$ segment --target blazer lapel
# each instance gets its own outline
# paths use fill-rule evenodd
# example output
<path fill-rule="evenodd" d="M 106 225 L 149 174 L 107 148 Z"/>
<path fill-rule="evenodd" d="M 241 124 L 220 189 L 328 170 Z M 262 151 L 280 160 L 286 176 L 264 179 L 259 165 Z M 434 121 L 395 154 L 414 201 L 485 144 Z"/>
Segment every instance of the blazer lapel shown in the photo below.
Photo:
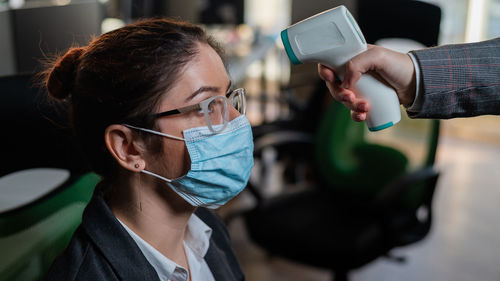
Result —
<path fill-rule="evenodd" d="M 238 279 L 233 275 L 233 272 L 229 265 L 226 255 L 219 247 L 218 248 L 211 238 L 211 243 L 206 255 L 205 254 L 205 259 L 216 281 L 233 281 Z"/>
<path fill-rule="evenodd" d="M 82 225 L 90 238 L 103 254 L 121 280 L 128 280 L 133 281 L 138 280 L 159 281 L 158 275 L 154 269 L 145 258 L 141 251 L 133 240 L 123 228 L 114 216 L 104 200 L 102 192 L 98 185 L 95 191 L 92 199 L 89 203 L 83 214 Z"/>

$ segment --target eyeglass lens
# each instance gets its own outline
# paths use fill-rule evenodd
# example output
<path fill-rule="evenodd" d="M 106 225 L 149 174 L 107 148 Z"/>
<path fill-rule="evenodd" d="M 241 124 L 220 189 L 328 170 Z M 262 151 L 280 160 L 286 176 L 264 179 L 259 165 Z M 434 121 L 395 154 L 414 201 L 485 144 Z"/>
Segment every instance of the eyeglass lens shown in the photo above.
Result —
<path fill-rule="evenodd" d="M 214 126 L 224 124 L 225 113 L 227 105 L 226 104 L 225 98 L 221 96 L 218 96 L 213 99 L 208 105 L 208 113 L 207 111 L 208 118 L 210 125 Z"/>
<path fill-rule="evenodd" d="M 233 107 L 241 114 L 245 114 L 246 110 L 246 101 L 244 95 L 244 93 L 242 89 L 237 89 L 231 94 L 230 98 L 229 98 Z"/>
<path fill-rule="evenodd" d="M 237 90 L 233 92 L 229 98 L 223 96 L 219 96 L 215 97 L 208 105 L 206 116 L 208 123 L 209 128 L 214 132 L 219 132 L 223 130 L 228 121 L 228 106 L 232 106 L 241 114 L 245 114 L 246 108 L 246 104 L 243 90 Z"/>

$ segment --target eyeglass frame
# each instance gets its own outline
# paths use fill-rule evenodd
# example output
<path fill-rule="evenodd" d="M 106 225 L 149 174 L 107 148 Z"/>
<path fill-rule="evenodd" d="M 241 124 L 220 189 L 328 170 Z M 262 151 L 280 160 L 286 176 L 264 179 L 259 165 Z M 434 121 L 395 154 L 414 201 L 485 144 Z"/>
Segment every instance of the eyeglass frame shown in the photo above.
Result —
<path fill-rule="evenodd" d="M 225 95 L 219 95 L 208 98 L 204 100 L 199 103 L 178 108 L 154 114 L 151 116 L 155 119 L 168 116 L 185 113 L 193 111 L 202 111 L 205 117 L 209 130 L 213 133 L 219 133 L 223 131 L 226 127 L 229 120 L 229 115 L 228 104 L 233 101 L 233 99 L 237 94 L 241 94 L 243 100 L 242 111 L 238 110 L 239 113 L 245 115 L 246 113 L 246 94 L 244 88 L 238 88 Z M 211 102 L 218 98 L 223 98 L 225 102 L 224 103 L 224 108 L 223 125 L 220 130 L 215 130 L 212 125 L 210 120 L 208 107 Z"/>

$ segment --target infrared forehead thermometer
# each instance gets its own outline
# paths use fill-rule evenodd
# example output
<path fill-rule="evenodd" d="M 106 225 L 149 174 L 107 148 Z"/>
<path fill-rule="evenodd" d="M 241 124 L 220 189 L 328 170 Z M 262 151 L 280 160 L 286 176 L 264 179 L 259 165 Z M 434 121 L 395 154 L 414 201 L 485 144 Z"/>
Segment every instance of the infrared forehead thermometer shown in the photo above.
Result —
<path fill-rule="evenodd" d="M 353 57 L 367 49 L 366 42 L 355 20 L 345 6 L 340 6 L 323 12 L 301 21 L 289 27 L 281 32 L 281 37 L 287 54 L 292 64 L 298 64 L 310 62 L 320 63 L 333 69 L 342 80 L 345 70 L 345 64 Z M 370 131 L 378 131 L 390 127 L 400 121 L 401 115 L 399 102 L 396 91 L 369 74 L 363 74 L 355 86 L 355 92 L 370 103 L 370 109 L 368 113 L 366 123 Z"/>

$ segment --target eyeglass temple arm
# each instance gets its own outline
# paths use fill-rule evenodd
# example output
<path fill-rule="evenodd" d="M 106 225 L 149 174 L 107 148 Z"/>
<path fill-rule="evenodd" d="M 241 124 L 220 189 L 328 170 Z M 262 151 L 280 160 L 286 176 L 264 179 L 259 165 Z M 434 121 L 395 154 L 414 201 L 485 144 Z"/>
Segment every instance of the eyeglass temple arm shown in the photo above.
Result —
<path fill-rule="evenodd" d="M 201 109 L 198 103 L 194 105 L 192 105 L 176 109 L 155 114 L 154 115 L 155 119 L 156 118 L 173 115 L 183 113 Z"/>

